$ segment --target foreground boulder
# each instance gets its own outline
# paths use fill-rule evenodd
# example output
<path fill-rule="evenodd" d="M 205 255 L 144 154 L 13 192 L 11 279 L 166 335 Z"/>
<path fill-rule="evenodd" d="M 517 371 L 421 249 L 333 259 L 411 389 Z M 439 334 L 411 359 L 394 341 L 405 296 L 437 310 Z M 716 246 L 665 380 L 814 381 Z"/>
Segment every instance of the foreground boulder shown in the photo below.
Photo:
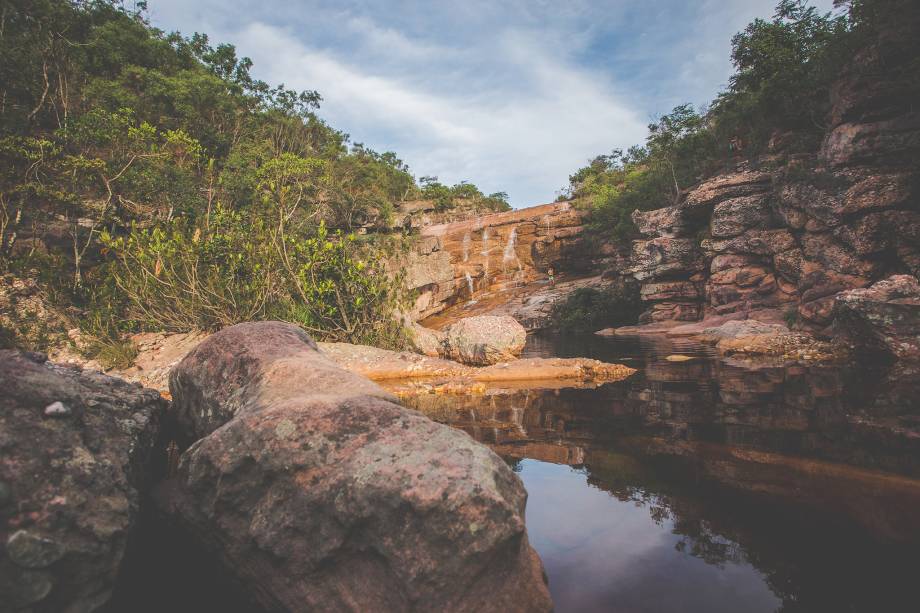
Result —
<path fill-rule="evenodd" d="M 488 365 L 513 359 L 521 354 L 526 343 L 526 329 L 512 317 L 483 315 L 461 319 L 444 330 L 444 357 L 472 365 Z"/>
<path fill-rule="evenodd" d="M 838 334 L 856 345 L 884 351 L 899 359 L 920 360 L 920 280 L 910 275 L 896 275 L 875 283 L 870 287 L 846 291 L 836 295 L 834 303 L 835 327 Z"/>
<path fill-rule="evenodd" d="M 140 489 L 144 487 L 165 403 L 157 392 L 98 373 L 51 365 L 39 354 L 4 351 L 0 353 L 0 528 L 0 611 L 93 611 L 108 602 L 128 540 L 137 519 Z"/>
<path fill-rule="evenodd" d="M 362 377 L 342 370 L 320 353 L 308 335 L 296 327 L 274 321 L 236 325 L 211 336 L 187 356 L 174 370 L 170 381 L 176 409 L 188 437 L 198 440 L 182 455 L 177 475 L 157 488 L 159 505 L 219 557 L 259 604 L 271 610 L 378 611 L 437 610 L 466 611 L 547 611 L 552 607 L 539 558 L 529 546 L 524 524 L 525 491 L 519 479 L 498 456 L 466 435 L 393 403 L 387 393 Z"/>

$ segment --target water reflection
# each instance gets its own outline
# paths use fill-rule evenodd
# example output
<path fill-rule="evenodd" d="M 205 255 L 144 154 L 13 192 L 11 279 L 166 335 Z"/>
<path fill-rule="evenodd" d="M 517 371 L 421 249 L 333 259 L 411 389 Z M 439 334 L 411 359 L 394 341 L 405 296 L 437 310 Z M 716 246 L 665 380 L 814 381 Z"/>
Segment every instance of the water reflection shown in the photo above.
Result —
<path fill-rule="evenodd" d="M 407 401 L 433 418 L 463 430 L 493 448 L 519 471 L 530 495 L 527 516 L 530 537 L 546 565 L 557 610 L 690 611 L 815 611 L 914 610 L 920 591 L 913 577 L 920 568 L 911 549 L 920 543 L 920 448 L 912 430 L 916 408 L 916 377 L 874 368 L 762 365 L 757 367 L 718 360 L 699 345 L 649 339 L 607 342 L 590 339 L 535 339 L 528 348 L 529 355 L 585 355 L 640 367 L 639 376 L 595 390 L 492 390 L 484 395 L 456 396 L 423 395 Z M 662 358 L 673 353 L 692 355 L 694 360 L 670 363 Z"/>

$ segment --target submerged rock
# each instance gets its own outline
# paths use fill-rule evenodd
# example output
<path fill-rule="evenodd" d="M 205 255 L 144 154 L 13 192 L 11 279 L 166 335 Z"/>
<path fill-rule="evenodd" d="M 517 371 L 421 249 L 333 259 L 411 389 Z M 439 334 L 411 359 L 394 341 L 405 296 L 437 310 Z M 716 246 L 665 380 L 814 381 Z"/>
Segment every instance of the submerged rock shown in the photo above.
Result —
<path fill-rule="evenodd" d="M 125 549 L 137 520 L 139 495 L 151 466 L 152 454 L 166 402 L 154 391 L 98 373 L 52 365 L 40 355 L 0 350 L 0 542 L 5 546 L 0 558 L 0 611 L 94 611 L 109 600 Z"/>
<path fill-rule="evenodd" d="M 221 559 L 257 602 L 271 610 L 357 610 L 548 611 L 552 607 L 540 561 L 529 545 L 524 523 L 525 492 L 519 479 L 499 457 L 464 434 L 390 402 L 391 396 L 366 379 L 335 366 L 300 328 L 277 321 L 236 325 L 211 336 L 184 359 L 171 375 L 171 390 L 189 438 L 205 435 L 182 454 L 177 476 L 161 485 L 156 495 L 161 506 Z"/>
<path fill-rule="evenodd" d="M 492 316 L 484 315 L 462 319 L 444 329 L 444 356 L 471 365 L 486 365 L 514 359 L 522 352 L 526 342 L 526 329 L 511 316 Z"/>

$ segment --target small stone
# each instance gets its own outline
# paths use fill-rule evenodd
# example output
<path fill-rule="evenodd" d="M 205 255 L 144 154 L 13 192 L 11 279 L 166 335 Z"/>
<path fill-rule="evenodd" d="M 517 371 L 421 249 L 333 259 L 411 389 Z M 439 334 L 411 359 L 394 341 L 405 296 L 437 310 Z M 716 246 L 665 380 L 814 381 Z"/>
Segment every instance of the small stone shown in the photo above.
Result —
<path fill-rule="evenodd" d="M 61 559 L 65 553 L 65 549 L 63 545 L 53 540 L 41 537 L 24 530 L 18 530 L 9 537 L 6 546 L 7 554 L 13 562 L 22 567 L 29 568 L 44 568 Z"/>
<path fill-rule="evenodd" d="M 63 417 L 70 416 L 72 412 L 71 409 L 59 401 L 55 401 L 44 409 L 44 415 L 51 417 Z"/>

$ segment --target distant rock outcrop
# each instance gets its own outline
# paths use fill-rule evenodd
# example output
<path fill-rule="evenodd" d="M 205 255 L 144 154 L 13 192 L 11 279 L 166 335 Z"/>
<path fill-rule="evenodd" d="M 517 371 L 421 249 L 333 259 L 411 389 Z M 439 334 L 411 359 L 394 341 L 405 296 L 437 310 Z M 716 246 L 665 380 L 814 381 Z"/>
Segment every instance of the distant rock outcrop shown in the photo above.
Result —
<path fill-rule="evenodd" d="M 271 610 L 451 611 L 549 611 L 552 606 L 539 558 L 529 545 L 524 523 L 525 491 L 519 479 L 496 454 L 459 432 L 391 402 L 391 396 L 366 379 L 343 370 L 319 352 L 307 334 L 295 326 L 278 322 L 238 324 L 214 334 L 192 351 L 175 369 L 170 379 L 175 405 L 187 436 L 196 442 L 182 454 L 177 476 L 161 484 L 156 495 L 161 506 L 221 559 L 257 602 Z"/>
<path fill-rule="evenodd" d="M 477 299 L 488 292 L 546 277 L 547 270 L 589 270 L 605 253 L 589 253 L 582 241 L 584 211 L 569 202 L 560 202 L 422 227 L 416 248 L 406 261 L 398 264 L 406 277 L 406 285 L 418 293 L 412 313 L 416 319 L 422 319 L 442 311 L 452 304 Z"/>

